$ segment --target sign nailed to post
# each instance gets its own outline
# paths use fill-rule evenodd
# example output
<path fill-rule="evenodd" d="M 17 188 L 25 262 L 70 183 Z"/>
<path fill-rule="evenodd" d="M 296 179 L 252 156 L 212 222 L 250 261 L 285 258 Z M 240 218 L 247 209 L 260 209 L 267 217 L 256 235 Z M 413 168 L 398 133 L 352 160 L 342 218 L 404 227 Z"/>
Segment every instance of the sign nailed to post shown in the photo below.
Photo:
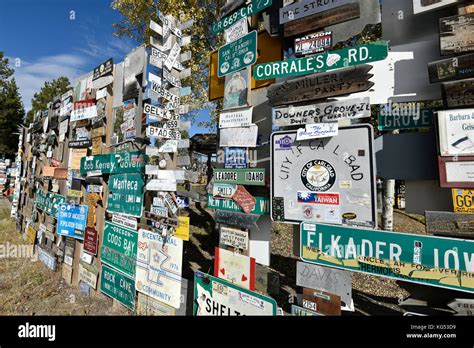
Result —
<path fill-rule="evenodd" d="M 72 237 L 83 240 L 86 227 L 88 209 L 88 205 L 73 205 L 65 203 L 60 203 L 58 211 L 57 234 Z"/>
<path fill-rule="evenodd" d="M 218 53 L 218 76 L 220 77 L 242 69 L 248 66 L 256 63 L 257 57 L 257 31 L 253 31 L 233 42 L 227 44 L 219 48 Z"/>
<path fill-rule="evenodd" d="M 299 1 L 291 5 L 280 8 L 280 19 L 279 23 L 280 25 L 285 23 L 312 15 L 345 5 L 351 2 L 351 0 L 336 0 L 328 1 L 306 0 L 302 0 L 304 1 Z"/>
<path fill-rule="evenodd" d="M 134 280 L 126 276 L 103 264 L 102 263 L 101 279 L 100 290 L 107 295 L 115 299 L 127 307 L 133 309 L 135 305 L 135 284 Z"/>
<path fill-rule="evenodd" d="M 265 169 L 254 168 L 256 169 L 214 169 L 214 179 L 216 183 L 226 183 L 248 185 L 265 186 Z"/>
<path fill-rule="evenodd" d="M 107 212 L 125 214 L 138 217 L 142 216 L 143 200 L 143 190 L 144 182 L 142 174 L 118 174 L 110 176 L 107 204 Z"/>

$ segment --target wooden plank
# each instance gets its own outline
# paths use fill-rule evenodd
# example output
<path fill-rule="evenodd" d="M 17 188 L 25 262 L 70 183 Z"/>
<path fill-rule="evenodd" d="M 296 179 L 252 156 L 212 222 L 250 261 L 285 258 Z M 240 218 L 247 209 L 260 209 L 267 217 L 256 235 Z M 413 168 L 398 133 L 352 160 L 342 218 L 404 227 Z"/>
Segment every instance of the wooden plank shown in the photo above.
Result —
<path fill-rule="evenodd" d="M 321 290 L 317 290 L 305 288 L 303 290 L 303 308 L 323 315 L 336 316 L 341 316 L 341 297 L 337 295 L 327 292 Z"/>
<path fill-rule="evenodd" d="M 429 78 L 431 83 L 442 82 L 463 79 L 471 77 L 474 77 L 474 53 L 460 56 L 442 60 L 437 61 L 429 63 L 428 66 Z"/>
<path fill-rule="evenodd" d="M 447 55 L 465 53 L 474 51 L 474 13 L 470 13 L 442 18 L 441 17 L 439 26 L 440 38 L 440 49 L 441 55 Z"/>
<path fill-rule="evenodd" d="M 310 16 L 284 24 L 284 37 L 288 37 L 312 31 L 332 25 L 348 21 L 360 17 L 360 7 L 358 2 L 352 3 L 330 10 Z"/>
<path fill-rule="evenodd" d="M 471 106 L 474 106 L 474 78 L 442 83 L 442 90 L 444 103 L 447 108 L 459 108 Z"/>
<path fill-rule="evenodd" d="M 350 67 L 330 72 L 313 74 L 271 85 L 268 89 L 267 94 L 269 102 L 272 106 L 297 102 L 302 102 L 331 97 L 365 91 L 372 87 L 375 83 L 368 81 L 373 75 L 368 73 L 373 67 L 369 65 L 361 65 Z"/>
<path fill-rule="evenodd" d="M 456 237 L 474 239 L 474 214 L 460 214 L 448 212 L 444 212 L 426 211 L 425 215 L 426 217 L 426 232 L 435 235 L 449 236 Z"/>

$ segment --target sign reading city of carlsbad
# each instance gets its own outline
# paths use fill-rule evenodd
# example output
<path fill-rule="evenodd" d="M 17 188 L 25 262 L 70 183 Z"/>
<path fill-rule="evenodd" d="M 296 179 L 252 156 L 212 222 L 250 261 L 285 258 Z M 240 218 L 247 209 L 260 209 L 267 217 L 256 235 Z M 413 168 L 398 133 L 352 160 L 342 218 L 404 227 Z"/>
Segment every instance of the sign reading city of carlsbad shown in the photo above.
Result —
<path fill-rule="evenodd" d="M 310 222 L 303 222 L 300 226 L 300 255 L 303 261 L 353 271 L 367 273 L 394 279 L 474 293 L 474 241 L 450 238 L 372 230 L 321 224 Z"/>
<path fill-rule="evenodd" d="M 346 224 L 370 227 L 376 226 L 376 199 L 373 148 L 372 144 L 373 130 L 370 125 L 359 125 L 347 127 L 340 127 L 338 136 L 300 141 L 296 141 L 297 131 L 274 132 L 271 137 L 272 147 L 271 181 L 272 185 L 271 196 L 272 200 L 271 215 L 274 220 L 296 223 L 303 221 L 313 221 L 340 224 Z"/>

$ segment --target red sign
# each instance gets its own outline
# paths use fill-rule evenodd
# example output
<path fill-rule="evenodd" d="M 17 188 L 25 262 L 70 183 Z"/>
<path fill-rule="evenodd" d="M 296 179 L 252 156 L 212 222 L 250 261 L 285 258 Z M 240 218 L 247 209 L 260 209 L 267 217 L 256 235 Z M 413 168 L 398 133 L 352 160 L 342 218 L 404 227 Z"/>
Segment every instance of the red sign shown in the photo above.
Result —
<path fill-rule="evenodd" d="M 242 209 L 245 213 L 249 214 L 254 208 L 256 204 L 256 199 L 246 190 L 244 186 L 240 185 L 238 185 L 237 189 L 232 197 L 232 198 Z"/>
<path fill-rule="evenodd" d="M 93 255 L 97 255 L 98 238 L 98 234 L 96 230 L 92 228 L 87 227 L 85 233 L 83 247 L 84 245 L 84 251 L 88 253 Z"/>
<path fill-rule="evenodd" d="M 50 162 L 53 167 L 59 167 L 61 166 L 61 162 L 56 159 L 52 158 L 51 157 Z"/>

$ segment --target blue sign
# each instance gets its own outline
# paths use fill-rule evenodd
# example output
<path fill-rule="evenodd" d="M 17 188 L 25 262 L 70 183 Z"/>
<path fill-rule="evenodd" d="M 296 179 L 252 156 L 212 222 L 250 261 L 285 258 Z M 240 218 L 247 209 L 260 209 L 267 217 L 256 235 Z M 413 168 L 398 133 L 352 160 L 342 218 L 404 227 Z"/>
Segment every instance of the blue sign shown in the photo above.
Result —
<path fill-rule="evenodd" d="M 248 163 L 247 148 L 225 147 L 224 150 L 224 168 L 229 169 L 243 169 L 247 168 Z"/>
<path fill-rule="evenodd" d="M 189 198 L 187 197 L 176 196 L 176 200 L 180 209 L 187 208 L 189 207 Z"/>
<path fill-rule="evenodd" d="M 58 210 L 57 234 L 71 237 L 82 240 L 84 239 L 85 230 L 88 211 L 88 206 L 84 205 L 74 205 L 65 203 L 61 203 Z"/>

